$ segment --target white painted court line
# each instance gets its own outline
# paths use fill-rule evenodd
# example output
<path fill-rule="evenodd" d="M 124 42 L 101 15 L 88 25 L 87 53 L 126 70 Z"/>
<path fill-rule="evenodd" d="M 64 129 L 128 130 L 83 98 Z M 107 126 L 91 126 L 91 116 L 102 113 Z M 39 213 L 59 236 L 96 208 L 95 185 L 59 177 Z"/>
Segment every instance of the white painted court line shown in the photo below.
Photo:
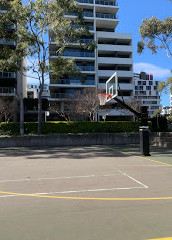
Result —
<path fill-rule="evenodd" d="M 134 187 L 128 187 L 116 188 L 92 189 L 77 190 L 73 190 L 67 191 L 69 190 L 63 191 L 52 192 L 40 193 L 32 193 L 30 194 L 37 195 L 46 195 L 63 194 L 75 193 L 92 192 L 98 192 L 107 191 L 124 190 L 141 189 L 145 189 L 149 188 L 149 187 L 132 177 L 122 171 L 118 169 L 116 170 L 120 173 L 116 174 L 96 175 L 77 176 L 62 177 L 48 178 L 28 179 L 8 180 L 1 180 L 0 182 L 14 182 L 29 181 L 33 181 L 48 180 L 63 179 L 80 178 L 85 178 L 98 177 L 102 177 L 117 176 L 115 175 L 121 176 L 125 176 L 142 186 Z M 12 197 L 16 197 L 18 195 L 2 195 L 0 198 Z"/>
<path fill-rule="evenodd" d="M 117 176 L 123 175 L 119 173 L 116 174 L 112 174 L 100 175 L 94 175 L 78 176 L 66 176 L 62 177 L 46 178 L 40 178 L 34 179 L 30 178 L 22 179 L 14 179 L 4 180 L 0 180 L 0 183 L 11 182 L 15 182 L 30 181 L 35 181 L 48 180 L 65 179 L 80 178 L 84 178 L 99 177 L 106 177 L 118 175 Z"/>
<path fill-rule="evenodd" d="M 125 173 L 120 170 L 118 170 L 120 173 L 126 176 L 134 181 L 139 184 L 144 188 L 149 188 L 149 187 L 139 181 Z"/>

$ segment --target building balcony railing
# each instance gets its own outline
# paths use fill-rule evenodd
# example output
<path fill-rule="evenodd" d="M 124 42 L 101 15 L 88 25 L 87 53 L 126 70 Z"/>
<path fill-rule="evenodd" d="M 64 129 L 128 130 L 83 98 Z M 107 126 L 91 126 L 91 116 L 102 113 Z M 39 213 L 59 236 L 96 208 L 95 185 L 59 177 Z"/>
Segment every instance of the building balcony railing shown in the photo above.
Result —
<path fill-rule="evenodd" d="M 90 43 L 95 39 L 91 38 L 81 38 L 80 41 L 82 43 Z M 55 37 L 51 37 L 50 40 L 50 42 L 56 42 L 56 41 Z M 76 38 L 75 43 L 78 43 L 79 39 L 77 39 Z M 71 41 L 68 42 L 73 44 L 73 42 Z"/>
<path fill-rule="evenodd" d="M 57 80 L 51 79 L 50 82 L 50 84 L 54 84 L 59 85 L 57 84 L 62 85 L 95 85 L 95 81 L 93 80 L 87 80 L 83 81 L 81 80 L 77 80 L 61 79 Z"/>
<path fill-rule="evenodd" d="M 0 45 L 5 45 L 16 46 L 16 42 L 14 41 L 10 41 L 2 39 L 0 39 Z"/>
<path fill-rule="evenodd" d="M 95 3 L 96 4 L 103 5 L 118 6 L 118 3 L 115 1 L 110 1 L 96 0 Z M 94 4 L 94 1 L 92 0 L 77 0 L 78 4 L 79 3 Z"/>
<path fill-rule="evenodd" d="M 106 1 L 100 0 L 96 0 L 95 3 L 96 4 L 103 5 L 114 6 L 118 6 L 118 3 L 115 1 Z"/>
<path fill-rule="evenodd" d="M 5 78 L 16 78 L 16 73 L 14 72 L 0 72 L 0 79 Z"/>
<path fill-rule="evenodd" d="M 84 10 L 82 14 L 84 18 L 85 17 L 93 17 L 93 12 L 89 12 L 85 11 L 84 13 Z M 65 15 L 72 16 L 78 16 L 78 14 L 76 13 L 69 13 L 71 14 L 67 14 Z"/>
<path fill-rule="evenodd" d="M 94 31 L 94 26 L 90 24 L 85 23 L 85 26 L 89 29 L 87 30 Z M 75 29 L 78 29 L 82 27 L 76 24 L 72 24 L 71 27 Z"/>
<path fill-rule="evenodd" d="M 94 57 L 94 53 L 84 52 L 65 52 L 63 53 L 59 56 L 69 57 L 89 57 L 93 58 Z M 60 55 L 55 51 L 50 51 L 50 56 L 58 56 Z"/>
<path fill-rule="evenodd" d="M 94 66 L 77 66 L 79 67 L 81 71 L 95 71 L 95 70 Z"/>
<path fill-rule="evenodd" d="M 14 88 L 0 87 L 0 96 L 14 96 L 16 93 L 16 89 Z"/>
<path fill-rule="evenodd" d="M 68 99 L 75 98 L 74 94 L 64 93 L 51 93 L 50 96 L 50 98 L 56 98 L 54 99 L 63 98 L 64 100 L 64 98 Z"/>
<path fill-rule="evenodd" d="M 93 0 L 77 0 L 78 3 L 82 3 L 93 4 L 94 3 Z"/>
<path fill-rule="evenodd" d="M 117 16 L 115 14 L 101 13 L 96 13 L 96 17 L 98 18 L 102 18 L 113 19 L 117 19 Z"/>

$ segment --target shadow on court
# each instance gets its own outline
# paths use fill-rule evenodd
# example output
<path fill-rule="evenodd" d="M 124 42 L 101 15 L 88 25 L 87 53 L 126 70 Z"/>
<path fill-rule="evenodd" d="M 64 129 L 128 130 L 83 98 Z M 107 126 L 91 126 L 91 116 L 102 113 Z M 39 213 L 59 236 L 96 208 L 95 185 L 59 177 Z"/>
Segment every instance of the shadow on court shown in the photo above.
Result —
<path fill-rule="evenodd" d="M 115 149 L 111 148 L 113 146 L 77 146 L 79 147 L 71 146 L 73 147 L 68 146 L 70 147 L 40 147 L 10 148 L 5 148 L 0 150 L 0 157 L 24 157 L 30 159 L 39 159 L 40 161 L 40 157 L 41 155 L 41 159 L 55 158 L 59 158 L 78 159 L 92 158 L 96 157 L 96 158 L 104 156 L 105 157 L 121 157 L 121 153 L 125 158 L 127 156 L 123 154 L 118 151 L 115 151 Z M 124 150 L 129 147 L 126 146 L 121 146 L 123 147 L 119 148 Z M 139 146 L 135 146 L 136 151 L 138 152 L 139 150 Z"/>

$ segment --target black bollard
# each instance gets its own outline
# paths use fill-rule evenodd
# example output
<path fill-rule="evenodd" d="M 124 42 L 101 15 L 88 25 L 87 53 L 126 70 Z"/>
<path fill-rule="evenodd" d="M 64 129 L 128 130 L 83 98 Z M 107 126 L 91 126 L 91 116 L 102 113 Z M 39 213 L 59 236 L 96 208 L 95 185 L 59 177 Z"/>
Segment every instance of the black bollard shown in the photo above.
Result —
<path fill-rule="evenodd" d="M 141 127 L 139 128 L 140 138 L 140 151 L 141 155 L 146 156 L 150 156 L 150 144 L 149 135 L 148 118 L 147 107 L 143 106 L 142 108 L 141 106 Z"/>

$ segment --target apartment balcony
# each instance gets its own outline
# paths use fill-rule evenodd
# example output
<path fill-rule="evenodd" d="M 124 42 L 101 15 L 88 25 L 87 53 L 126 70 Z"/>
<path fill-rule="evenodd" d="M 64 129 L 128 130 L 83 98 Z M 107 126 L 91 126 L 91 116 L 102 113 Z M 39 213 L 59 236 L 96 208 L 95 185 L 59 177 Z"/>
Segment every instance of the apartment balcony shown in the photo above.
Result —
<path fill-rule="evenodd" d="M 95 4 L 99 5 L 110 6 L 118 6 L 118 3 L 115 1 L 107 1 L 99 0 L 95 0 Z M 77 0 L 78 4 L 79 3 L 85 4 L 83 3 L 90 4 L 94 4 L 94 0 Z"/>
<path fill-rule="evenodd" d="M 82 72 L 95 72 L 95 67 L 93 66 L 78 66 Z"/>
<path fill-rule="evenodd" d="M 94 16 L 94 14 L 92 10 L 88 11 L 83 11 L 83 13 L 82 14 L 85 19 L 85 17 L 88 18 L 93 18 Z M 69 13 L 71 14 L 66 13 L 64 16 L 68 18 L 75 17 L 79 16 L 78 15 L 77 13 Z"/>
<path fill-rule="evenodd" d="M 132 65 L 133 63 L 133 59 L 131 58 L 123 58 L 113 57 L 115 58 L 111 57 L 99 57 L 98 60 L 98 64 L 116 64 L 120 65 L 118 64 L 128 65 Z"/>
<path fill-rule="evenodd" d="M 66 100 L 70 99 L 74 99 L 75 98 L 74 94 L 64 93 L 50 93 L 50 98 L 55 100 L 59 100 L 66 99 Z"/>
<path fill-rule="evenodd" d="M 86 81 L 78 80 L 62 79 L 57 80 L 53 79 L 51 79 L 50 82 L 50 87 L 73 87 L 71 88 L 76 87 L 82 87 L 95 86 L 95 81 L 93 80 L 84 80 Z"/>
<path fill-rule="evenodd" d="M 133 49 L 132 50 L 132 46 L 119 45 L 111 44 L 98 44 L 98 51 L 111 51 L 122 52 L 126 52 L 124 53 L 128 52 L 132 53 Z"/>
<path fill-rule="evenodd" d="M 96 12 L 96 18 L 100 18 L 111 19 L 117 19 L 117 18 L 116 14 L 104 13 L 102 13 Z"/>
<path fill-rule="evenodd" d="M 0 87 L 0 96 L 15 96 L 16 94 L 16 89 L 14 88 Z"/>
<path fill-rule="evenodd" d="M 94 0 L 77 0 L 78 4 L 79 3 L 85 4 L 83 3 L 90 4 L 94 4 Z"/>
<path fill-rule="evenodd" d="M 104 39 L 113 39 L 128 40 L 132 40 L 132 34 L 124 33 L 120 33 L 112 32 L 114 33 L 110 32 L 106 32 L 106 34 L 105 36 L 105 32 L 98 32 L 97 35 L 98 40 L 99 38 Z"/>
<path fill-rule="evenodd" d="M 15 79 L 16 77 L 16 73 L 14 72 L 0 72 L 0 79 Z"/>
<path fill-rule="evenodd" d="M 61 56 L 69 58 L 92 58 L 96 57 L 94 55 L 94 53 L 90 52 L 71 52 L 69 53 L 65 52 L 67 53 L 62 53 Z M 57 57 L 60 55 L 55 51 L 51 51 L 49 52 L 50 56 L 51 57 Z"/>
<path fill-rule="evenodd" d="M 0 6 L 0 13 L 7 13 L 7 9 L 4 7 Z"/>
<path fill-rule="evenodd" d="M 125 77 L 132 78 L 133 76 L 133 72 L 131 71 L 117 70 L 113 69 L 115 70 L 98 70 L 98 76 L 101 77 L 107 77 L 107 81 L 108 79 L 108 78 L 112 76 L 115 72 L 117 73 L 118 77 Z"/>
<path fill-rule="evenodd" d="M 99 0 L 95 0 L 95 4 L 109 6 L 118 6 L 118 2 L 114 1 L 107 1 Z"/>
<path fill-rule="evenodd" d="M 2 39 L 0 39 L 0 45 L 14 46 L 16 46 L 16 42 L 14 41 L 10 41 Z"/>
<path fill-rule="evenodd" d="M 95 40 L 92 38 L 82 38 L 80 39 L 76 39 L 74 42 L 70 41 L 69 42 L 68 46 L 71 45 L 80 45 L 80 43 L 85 44 L 91 43 L 91 42 Z M 55 37 L 50 37 L 50 39 L 49 39 L 51 44 L 57 44 L 58 46 L 58 42 L 56 42 Z"/>

